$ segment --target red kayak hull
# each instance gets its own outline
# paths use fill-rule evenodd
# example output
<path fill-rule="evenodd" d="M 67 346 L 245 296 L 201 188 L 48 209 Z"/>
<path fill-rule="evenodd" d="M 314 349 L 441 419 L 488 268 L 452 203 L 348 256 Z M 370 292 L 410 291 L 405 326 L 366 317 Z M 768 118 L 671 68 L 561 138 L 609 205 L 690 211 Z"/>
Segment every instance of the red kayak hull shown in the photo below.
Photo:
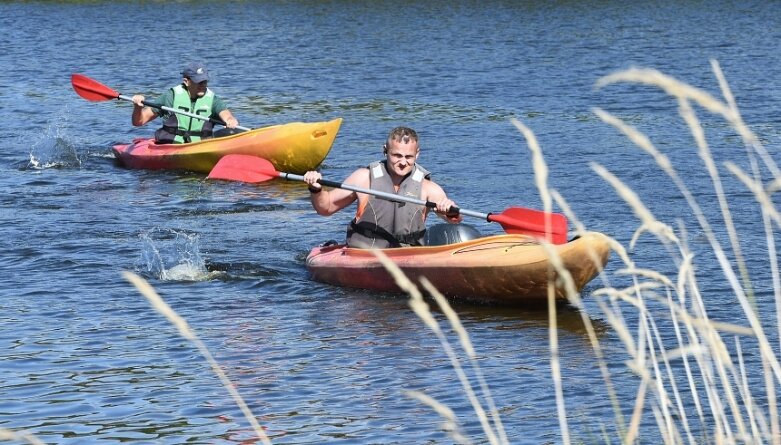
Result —
<path fill-rule="evenodd" d="M 410 247 L 381 250 L 414 282 L 425 276 L 443 295 L 475 301 L 506 304 L 540 303 L 547 300 L 549 277 L 553 272 L 547 251 L 533 238 L 522 235 L 496 235 L 458 243 L 440 246 Z M 379 260 L 371 250 L 352 248 L 340 245 L 314 248 L 307 257 L 306 264 L 314 280 L 341 286 L 399 293 L 399 288 Z M 552 246 L 571 275 L 578 292 L 603 269 L 608 260 L 610 248 L 605 235 L 593 232 L 564 244 Z M 562 286 L 556 285 L 556 299 L 565 299 L 566 295 Z"/>

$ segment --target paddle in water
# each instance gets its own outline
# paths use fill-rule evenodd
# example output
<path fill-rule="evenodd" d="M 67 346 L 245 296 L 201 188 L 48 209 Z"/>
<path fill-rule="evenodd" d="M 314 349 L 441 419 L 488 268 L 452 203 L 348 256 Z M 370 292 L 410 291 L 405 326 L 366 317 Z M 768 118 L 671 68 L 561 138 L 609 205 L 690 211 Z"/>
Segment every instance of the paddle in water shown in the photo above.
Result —
<path fill-rule="evenodd" d="M 72 85 L 76 93 L 81 97 L 90 101 L 97 102 L 113 100 L 123 100 L 132 102 L 132 97 L 126 96 L 95 80 L 81 74 L 72 74 L 71 79 Z M 214 119 L 185 111 L 164 106 L 154 103 L 144 101 L 143 104 L 150 107 L 160 109 L 168 112 L 180 114 L 193 118 L 214 123 L 225 127 L 225 123 L 218 119 Z M 235 128 L 245 131 L 249 131 L 251 129 L 237 125 Z"/>
<path fill-rule="evenodd" d="M 545 238 L 556 244 L 563 244 L 567 242 L 567 221 L 565 216 L 561 214 L 544 212 L 527 208 L 511 207 L 498 214 L 483 213 L 457 208 L 451 208 L 450 213 L 458 213 L 483 219 L 487 221 L 499 223 L 507 233 L 516 233 Z M 304 181 L 303 176 L 282 172 L 278 172 L 270 161 L 254 156 L 233 154 L 225 156 L 220 159 L 208 175 L 208 179 L 220 179 L 253 183 L 261 183 L 277 178 L 291 180 Z M 324 179 L 317 181 L 322 185 L 349 190 L 360 193 L 373 195 L 390 201 L 416 204 L 432 208 L 436 207 L 435 203 L 414 198 L 368 189 Z"/>

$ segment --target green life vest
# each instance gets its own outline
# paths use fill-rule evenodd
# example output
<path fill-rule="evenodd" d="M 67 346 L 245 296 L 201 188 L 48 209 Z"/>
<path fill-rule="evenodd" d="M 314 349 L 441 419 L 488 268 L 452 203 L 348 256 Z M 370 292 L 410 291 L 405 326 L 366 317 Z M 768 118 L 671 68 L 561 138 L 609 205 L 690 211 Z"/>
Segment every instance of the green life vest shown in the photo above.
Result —
<path fill-rule="evenodd" d="M 211 137 L 213 126 L 211 122 L 193 118 L 180 114 L 174 113 L 167 118 L 161 130 L 173 137 L 173 143 L 183 143 L 200 141 L 202 139 Z M 215 94 L 208 87 L 204 95 L 193 102 L 186 88 L 181 84 L 171 89 L 174 93 L 173 108 L 202 116 L 210 119 L 212 112 Z"/>

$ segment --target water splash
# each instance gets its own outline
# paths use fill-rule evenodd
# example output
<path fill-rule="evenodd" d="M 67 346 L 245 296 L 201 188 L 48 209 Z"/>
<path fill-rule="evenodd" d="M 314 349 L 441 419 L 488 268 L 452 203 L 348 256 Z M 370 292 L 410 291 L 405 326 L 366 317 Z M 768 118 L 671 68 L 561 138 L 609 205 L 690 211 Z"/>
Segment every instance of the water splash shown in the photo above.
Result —
<path fill-rule="evenodd" d="M 70 114 L 66 107 L 64 111 L 58 114 L 54 121 L 51 122 L 45 132 L 39 135 L 37 139 L 31 145 L 29 155 L 30 159 L 27 165 L 27 169 L 41 170 L 51 168 L 58 168 L 81 167 L 82 162 L 79 157 L 75 144 L 70 141 L 72 139 L 66 135 L 67 119 Z"/>
<path fill-rule="evenodd" d="M 199 242 L 199 235 L 172 229 L 157 229 L 151 230 L 140 235 L 143 243 L 142 255 L 138 269 L 142 272 L 164 281 L 204 281 L 217 278 L 221 272 L 211 272 L 207 270 L 205 262 L 200 253 Z"/>

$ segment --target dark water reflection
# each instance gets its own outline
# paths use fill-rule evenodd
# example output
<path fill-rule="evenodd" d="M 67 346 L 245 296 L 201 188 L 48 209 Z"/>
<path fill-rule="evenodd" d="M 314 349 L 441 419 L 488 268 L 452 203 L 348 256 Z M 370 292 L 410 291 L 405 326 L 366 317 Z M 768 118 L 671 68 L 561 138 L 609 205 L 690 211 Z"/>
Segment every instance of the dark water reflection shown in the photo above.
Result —
<path fill-rule="evenodd" d="M 539 207 L 527 145 L 508 119 L 519 118 L 535 132 L 550 168 L 550 180 L 588 227 L 627 242 L 638 224 L 630 209 L 590 169 L 589 162 L 599 162 L 631 186 L 661 220 L 686 226 L 703 289 L 712 295 L 714 319 L 734 320 L 736 303 L 685 201 L 651 160 L 591 113 L 598 105 L 645 132 L 682 172 L 695 197 L 712 203 L 712 187 L 674 102 L 655 89 L 623 84 L 595 90 L 596 79 L 629 66 L 652 67 L 718 95 L 708 59 L 718 58 L 747 121 L 769 147 L 777 148 L 781 135 L 776 117 L 781 111 L 778 5 L 773 2 L 655 2 L 646 6 L 613 2 L 405 2 L 247 2 L 235 3 L 189 2 L 3 2 L 0 7 L 0 115 L 5 123 L 0 132 L 0 248 L 4 280 L 0 286 L 0 428 L 29 429 L 46 442 L 235 443 L 254 437 L 242 415 L 200 355 L 120 277 L 124 269 L 142 274 L 201 337 L 276 443 L 450 443 L 434 411 L 403 395 L 406 390 L 420 390 L 452 408 L 471 437 L 483 444 L 481 429 L 440 342 L 409 309 L 405 297 L 330 287 L 309 281 L 302 259 L 313 245 L 343 236 L 347 213 L 323 219 L 310 210 L 306 189 L 293 182 L 252 185 L 205 181 L 201 174 L 122 170 L 112 160 L 110 146 L 152 133 L 152 128 L 132 128 L 128 103 L 88 103 L 72 93 L 69 74 L 82 72 L 127 94 L 157 95 L 176 81 L 184 61 L 204 59 L 214 76 L 210 85 L 226 98 L 244 126 L 344 117 L 342 129 L 322 171 L 336 181 L 381 155 L 381 140 L 395 124 L 416 127 L 423 138 L 420 158 L 461 207 L 487 212 L 514 206 Z M 476 306 L 453 303 L 471 337 L 511 443 L 560 443 L 550 363 L 548 314 L 543 309 Z M 556 319 L 569 424 L 576 442 L 602 443 L 616 435 L 614 413 L 579 311 L 564 305 Z M 759 312 L 772 315 L 766 242 L 752 198 L 736 181 L 725 181 L 757 290 Z M 629 358 L 592 299 L 585 299 L 588 316 L 605 348 L 621 406 L 631 411 L 638 382 L 623 364 Z M 748 169 L 742 144 L 722 120 L 701 114 L 718 166 L 728 159 Z M 647 235 L 636 247 L 637 263 L 674 276 L 678 268 L 661 245 Z M 657 429 L 649 412 L 642 430 L 653 443 Z M 497 233 L 498 227 L 477 221 L 481 233 Z M 757 357 L 747 353 L 748 369 L 758 369 Z M 706 206 L 708 216 L 720 222 L 718 208 Z"/>

